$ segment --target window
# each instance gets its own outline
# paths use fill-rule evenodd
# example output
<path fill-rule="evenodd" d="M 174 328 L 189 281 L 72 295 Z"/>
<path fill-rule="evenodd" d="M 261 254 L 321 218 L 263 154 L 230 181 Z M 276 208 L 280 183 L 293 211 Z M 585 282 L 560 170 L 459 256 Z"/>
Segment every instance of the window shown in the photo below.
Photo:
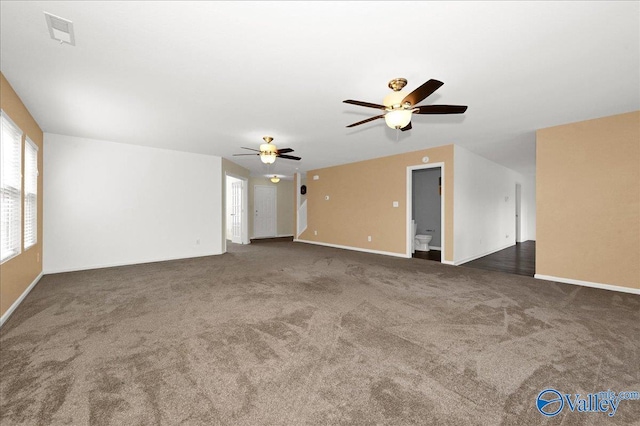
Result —
<path fill-rule="evenodd" d="M 21 248 L 21 152 L 22 132 L 5 113 L 0 112 L 0 125 L 1 129 L 0 140 L 0 258 L 2 262 L 20 253 Z"/>
<path fill-rule="evenodd" d="M 34 245 L 37 241 L 37 201 L 38 163 L 37 159 L 38 147 L 27 137 L 25 141 L 24 162 L 24 248 L 25 250 Z"/>

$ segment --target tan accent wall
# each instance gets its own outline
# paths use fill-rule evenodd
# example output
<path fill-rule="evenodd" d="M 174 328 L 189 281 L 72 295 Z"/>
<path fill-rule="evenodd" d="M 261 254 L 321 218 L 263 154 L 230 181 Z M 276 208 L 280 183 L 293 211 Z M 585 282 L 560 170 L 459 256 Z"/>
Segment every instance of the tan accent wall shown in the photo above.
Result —
<path fill-rule="evenodd" d="M 277 236 L 289 236 L 294 235 L 295 218 L 294 209 L 295 202 L 294 193 L 294 184 L 293 180 L 282 180 L 276 184 L 272 183 L 269 178 L 261 177 L 251 177 L 249 181 L 249 198 L 248 202 L 249 206 L 249 234 L 253 239 L 254 205 L 254 185 L 276 186 L 277 196 L 276 206 L 277 212 Z"/>
<path fill-rule="evenodd" d="M 38 180 L 37 243 L 17 256 L 0 265 L 0 315 L 3 315 L 37 277 L 42 271 L 43 209 L 43 132 L 4 76 L 0 72 L 0 107 L 20 128 L 24 132 L 23 140 L 27 135 L 38 147 L 38 165 L 39 175 Z M 24 170 L 24 142 L 23 144 L 23 172 Z"/>
<path fill-rule="evenodd" d="M 247 169 L 232 162 L 232 161 L 222 158 L 222 166 L 223 178 L 227 173 L 235 177 L 244 178 L 248 179 L 250 175 L 250 171 Z"/>
<path fill-rule="evenodd" d="M 299 238 L 304 240 L 402 254 L 406 254 L 407 199 L 406 179 L 408 166 L 423 165 L 422 158 L 428 155 L 430 163 L 444 162 L 445 166 L 445 260 L 453 261 L 453 166 L 454 152 L 453 145 L 444 146 L 322 169 L 307 171 L 307 229 Z M 393 208 L 393 201 L 398 201 L 399 207 Z M 372 242 L 367 241 L 368 235 L 372 236 Z M 313 179 L 314 175 L 320 176 L 318 180 Z M 329 196 L 329 200 L 325 200 L 325 196 Z"/>
<path fill-rule="evenodd" d="M 226 237 L 227 233 L 226 230 L 227 225 L 226 221 L 227 217 L 226 210 L 226 201 L 227 197 L 226 192 L 226 175 L 228 174 L 238 178 L 244 178 L 248 180 L 250 175 L 250 171 L 241 166 L 238 165 L 229 160 L 222 158 L 222 182 L 222 196 L 221 200 L 222 224 L 222 235 L 221 233 L 223 251 L 226 251 Z M 248 228 L 250 236 L 251 233 L 251 228 Z"/>
<path fill-rule="evenodd" d="M 537 130 L 537 174 L 536 181 L 537 219 L 536 274 L 640 289 L 640 111 Z"/>

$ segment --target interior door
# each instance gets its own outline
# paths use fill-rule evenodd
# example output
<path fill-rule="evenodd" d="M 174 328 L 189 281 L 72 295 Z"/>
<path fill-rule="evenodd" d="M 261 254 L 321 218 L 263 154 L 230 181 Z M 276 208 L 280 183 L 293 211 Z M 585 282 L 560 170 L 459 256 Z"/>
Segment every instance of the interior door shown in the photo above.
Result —
<path fill-rule="evenodd" d="M 231 187 L 232 191 L 231 200 L 231 239 L 233 243 L 242 244 L 242 234 L 241 236 L 242 228 L 242 181 L 233 181 Z"/>
<path fill-rule="evenodd" d="M 275 237 L 276 235 L 276 222 L 277 218 L 276 213 L 276 187 L 272 186 L 264 186 L 256 185 L 254 188 L 254 238 Z"/>

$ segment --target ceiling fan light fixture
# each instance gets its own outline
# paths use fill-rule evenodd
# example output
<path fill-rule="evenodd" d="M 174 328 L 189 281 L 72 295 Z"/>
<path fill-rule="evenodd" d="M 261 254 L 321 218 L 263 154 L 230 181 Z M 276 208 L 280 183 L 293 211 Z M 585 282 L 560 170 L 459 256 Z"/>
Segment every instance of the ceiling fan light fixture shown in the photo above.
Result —
<path fill-rule="evenodd" d="M 344 103 L 356 105 L 385 111 L 386 112 L 345 126 L 350 128 L 383 118 L 389 127 L 395 129 L 400 129 L 403 131 L 411 130 L 411 118 L 413 113 L 420 114 L 459 114 L 463 113 L 467 110 L 467 106 L 461 105 L 432 105 L 416 106 L 421 102 L 441 87 L 444 83 L 438 80 L 431 79 L 407 94 L 403 89 L 407 83 L 407 80 L 403 78 L 399 78 L 389 81 L 389 87 L 394 91 L 385 97 L 382 104 L 358 101 L 353 99 L 343 100 Z"/>
<path fill-rule="evenodd" d="M 274 155 L 262 155 L 261 153 L 260 157 L 262 162 L 267 165 L 272 164 L 275 162 L 276 156 Z"/>
<path fill-rule="evenodd" d="M 408 109 L 401 109 L 393 109 L 387 112 L 384 117 L 386 123 L 390 128 L 395 129 L 401 129 L 407 126 L 411 122 L 412 110 Z"/>
<path fill-rule="evenodd" d="M 272 164 L 276 161 L 277 147 L 270 142 L 274 139 L 273 138 L 266 136 L 263 139 L 267 142 L 260 145 L 260 157 L 261 161 L 265 164 Z"/>
<path fill-rule="evenodd" d="M 261 152 L 260 154 L 260 158 L 263 163 L 266 164 L 272 164 L 274 163 L 276 158 L 276 154 L 274 153 Z"/>

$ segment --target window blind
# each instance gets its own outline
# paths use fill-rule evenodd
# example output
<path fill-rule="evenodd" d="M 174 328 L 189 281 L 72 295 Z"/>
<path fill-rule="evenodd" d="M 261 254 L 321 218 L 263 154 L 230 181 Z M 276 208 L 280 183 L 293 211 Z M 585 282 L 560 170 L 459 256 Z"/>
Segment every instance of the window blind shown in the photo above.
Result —
<path fill-rule="evenodd" d="M 20 253 L 21 248 L 21 152 L 22 132 L 2 110 L 0 114 L 0 165 L 1 169 L 0 174 L 0 261 L 4 261 Z"/>
<path fill-rule="evenodd" d="M 24 249 L 31 247 L 37 242 L 37 204 L 38 158 L 38 147 L 27 137 L 25 141 L 24 162 Z"/>

